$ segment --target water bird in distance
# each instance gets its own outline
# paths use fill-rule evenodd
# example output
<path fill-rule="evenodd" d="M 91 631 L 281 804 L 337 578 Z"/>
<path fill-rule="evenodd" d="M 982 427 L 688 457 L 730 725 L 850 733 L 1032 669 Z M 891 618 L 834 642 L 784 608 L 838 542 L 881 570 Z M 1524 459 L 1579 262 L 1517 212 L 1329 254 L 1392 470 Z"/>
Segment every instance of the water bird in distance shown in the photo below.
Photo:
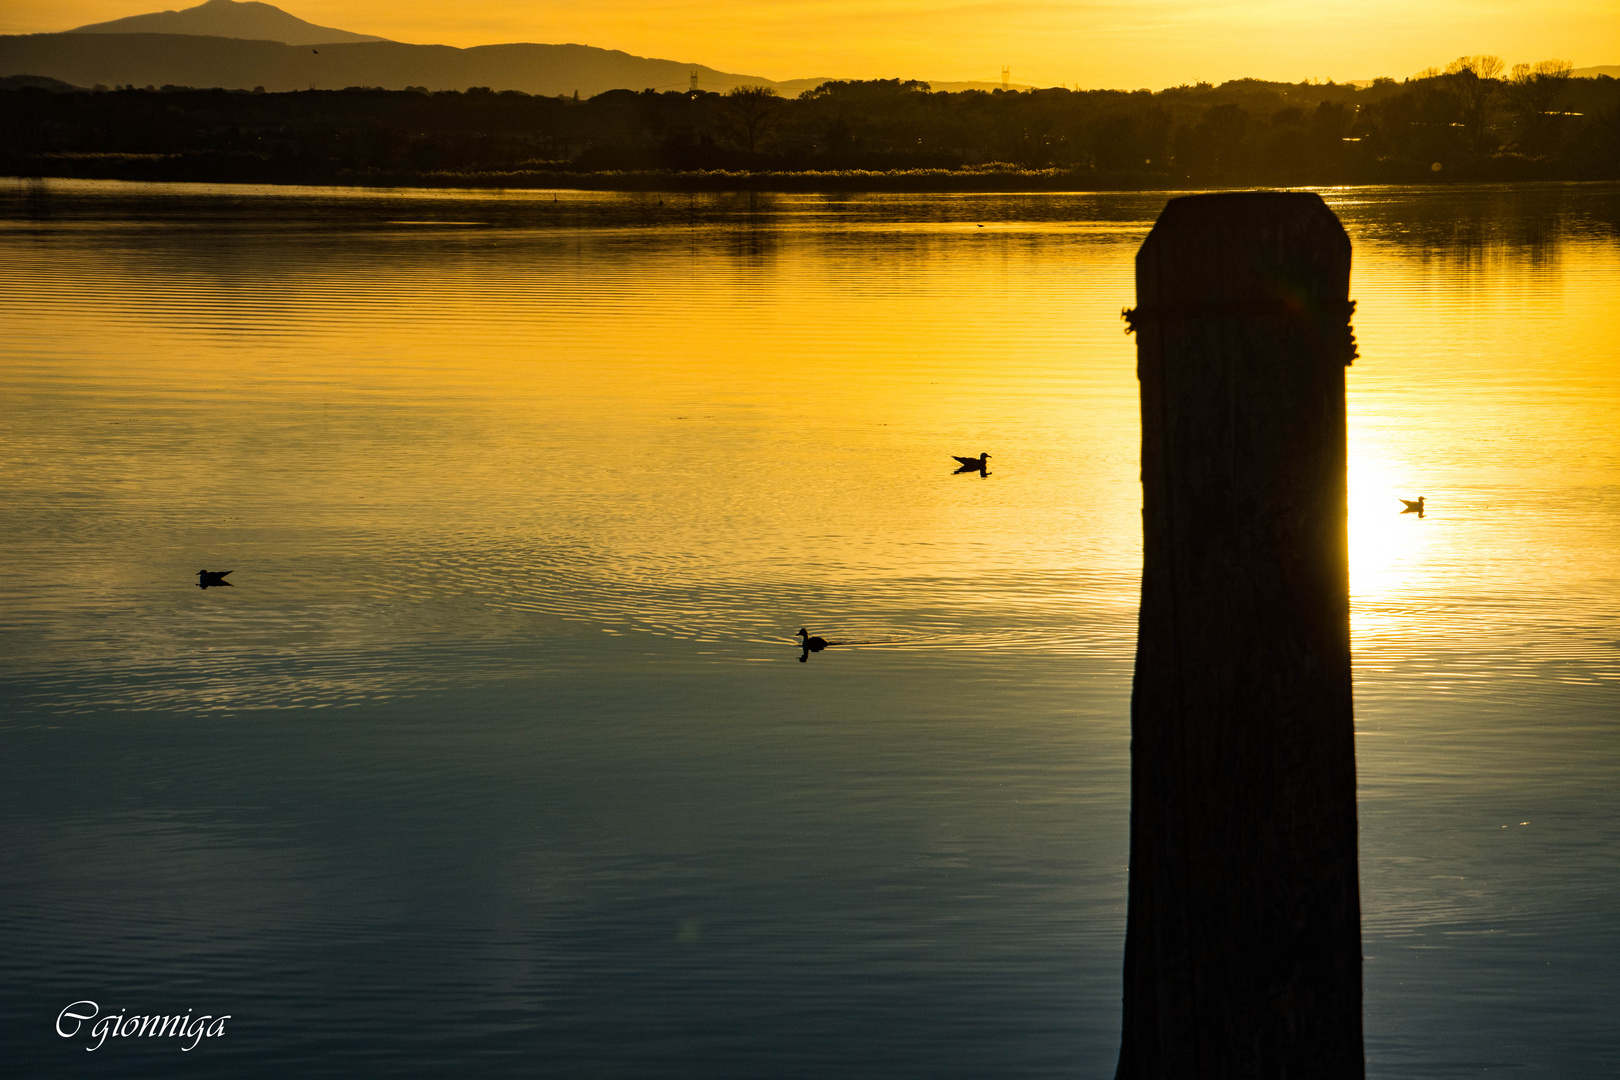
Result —
<path fill-rule="evenodd" d="M 204 589 L 223 586 L 230 587 L 232 583 L 224 579 L 233 571 L 214 572 L 203 570 L 198 570 L 198 587 Z"/>
<path fill-rule="evenodd" d="M 988 475 L 987 468 L 987 460 L 991 456 L 987 453 L 981 453 L 977 458 L 958 455 L 951 455 L 958 462 L 960 467 L 956 470 L 957 474 L 968 472 L 978 472 L 982 475 Z"/>
<path fill-rule="evenodd" d="M 806 663 L 811 652 L 819 652 L 837 642 L 830 642 L 822 637 L 809 635 L 807 629 L 801 627 L 796 636 L 801 639 L 802 649 L 799 659 L 801 663 Z"/>
<path fill-rule="evenodd" d="M 1399 500 L 1406 506 L 1401 513 L 1416 513 L 1421 519 L 1424 515 L 1425 511 L 1425 496 L 1420 496 L 1417 501 L 1403 499 Z"/>

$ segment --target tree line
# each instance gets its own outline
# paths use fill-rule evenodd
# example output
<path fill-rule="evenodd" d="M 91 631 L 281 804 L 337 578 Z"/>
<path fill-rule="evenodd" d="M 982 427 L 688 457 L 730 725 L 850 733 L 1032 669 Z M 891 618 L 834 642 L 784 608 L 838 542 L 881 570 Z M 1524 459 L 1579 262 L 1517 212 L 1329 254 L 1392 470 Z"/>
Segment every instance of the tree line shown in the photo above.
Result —
<path fill-rule="evenodd" d="M 832 81 L 788 100 L 766 87 L 738 87 L 727 93 L 615 90 L 583 100 L 473 87 L 465 91 L 352 89 L 275 93 L 136 86 L 53 92 L 33 87 L 0 90 L 0 173 L 284 182 L 549 184 L 628 176 L 649 187 L 699 174 L 732 176 L 857 173 L 920 178 L 928 184 L 1136 188 L 1487 180 L 1620 178 L 1620 80 L 1574 77 L 1567 61 L 1507 66 L 1496 56 L 1466 56 L 1403 81 L 1382 78 L 1369 85 L 1241 80 L 1152 91 L 1002 90 L 943 93 L 915 80 Z"/>

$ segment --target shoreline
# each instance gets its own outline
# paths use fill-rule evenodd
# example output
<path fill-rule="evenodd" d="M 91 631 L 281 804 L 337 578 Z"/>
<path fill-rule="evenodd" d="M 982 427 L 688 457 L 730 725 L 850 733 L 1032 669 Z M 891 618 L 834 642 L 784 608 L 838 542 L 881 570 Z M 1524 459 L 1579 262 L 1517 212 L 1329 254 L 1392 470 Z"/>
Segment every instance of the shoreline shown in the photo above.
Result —
<path fill-rule="evenodd" d="M 224 160 L 214 155 L 112 154 L 40 155 L 0 165 L 0 174 L 15 180 L 66 179 L 161 183 L 185 183 L 402 189 L 564 190 L 685 193 L 730 191 L 916 193 L 1121 192 L 1274 188 L 1332 188 L 1381 186 L 1446 187 L 1463 184 L 1602 183 L 1603 177 L 1560 175 L 1553 169 L 1458 169 L 1443 173 L 1405 169 L 1379 170 L 1380 175 L 1337 177 L 1196 177 L 1163 173 L 1107 173 L 1085 168 L 994 166 L 892 170 L 856 169 L 802 170 L 614 170 L 522 169 L 494 171 L 337 170 L 265 168 L 267 161 Z"/>

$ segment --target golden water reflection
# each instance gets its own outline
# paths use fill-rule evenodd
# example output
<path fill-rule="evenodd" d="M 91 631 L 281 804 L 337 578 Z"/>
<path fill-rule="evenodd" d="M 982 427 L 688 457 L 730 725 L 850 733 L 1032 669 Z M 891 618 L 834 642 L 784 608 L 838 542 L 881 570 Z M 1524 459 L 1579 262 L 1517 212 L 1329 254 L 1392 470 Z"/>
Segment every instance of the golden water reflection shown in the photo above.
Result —
<path fill-rule="evenodd" d="M 10 190 L 0 296 L 11 316 L 6 361 L 8 561 L 6 640 L 13 668 L 184 664 L 198 642 L 283 658 L 556 633 L 548 620 L 716 643 L 775 643 L 800 624 L 863 629 L 887 647 L 1031 649 L 1130 655 L 1140 550 L 1134 350 L 1116 315 L 1133 298 L 1132 258 L 1163 196 L 678 197 L 477 193 L 221 192 L 50 182 Z M 1582 678 L 1614 678 L 1620 588 L 1616 506 L 1620 270 L 1602 193 L 1569 186 L 1543 193 L 1538 227 L 1526 231 L 1523 192 L 1360 190 L 1329 194 L 1354 237 L 1359 360 L 1350 373 L 1350 523 L 1357 662 L 1395 665 L 1459 632 L 1504 665 L 1559 663 Z M 237 568 L 231 609 L 170 588 L 214 564 Z M 971 484 L 950 476 L 950 455 L 993 452 L 993 475 Z M 1421 495 L 1430 512 L 1402 516 L 1398 499 Z"/>
<path fill-rule="evenodd" d="M 1620 468 L 1620 315 L 1610 300 L 1620 283 L 1612 235 L 1583 242 L 1546 240 L 1528 249 L 1499 237 L 1496 243 L 1423 250 L 1417 259 L 1406 244 L 1363 240 L 1356 248 L 1357 329 L 1362 355 L 1350 376 L 1350 515 L 1355 638 L 1360 664 L 1394 664 L 1418 651 L 1445 651 L 1461 641 L 1501 677 L 1556 670 L 1558 678 L 1613 679 L 1620 671 L 1614 596 L 1620 573 L 1615 484 Z M 1401 513 L 1400 499 L 1428 495 L 1424 518 Z"/>

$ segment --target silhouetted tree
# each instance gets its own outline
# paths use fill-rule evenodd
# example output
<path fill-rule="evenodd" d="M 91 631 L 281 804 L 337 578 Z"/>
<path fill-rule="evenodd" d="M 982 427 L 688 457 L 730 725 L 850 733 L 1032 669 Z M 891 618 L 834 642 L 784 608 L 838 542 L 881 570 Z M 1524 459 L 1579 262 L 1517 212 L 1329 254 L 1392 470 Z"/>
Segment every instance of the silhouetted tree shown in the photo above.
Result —
<path fill-rule="evenodd" d="M 1327 142 L 1336 142 L 1342 138 L 1349 127 L 1351 120 L 1351 111 L 1345 104 L 1323 100 L 1312 114 L 1310 124 L 1311 133 L 1316 139 Z"/>
<path fill-rule="evenodd" d="M 1458 103 L 1461 119 L 1476 151 L 1485 149 L 1489 103 L 1497 91 L 1505 65 L 1501 57 L 1486 54 L 1459 57 L 1446 67 L 1445 72 Z"/>
<path fill-rule="evenodd" d="M 1373 148 L 1381 158 L 1406 158 L 1423 168 L 1435 162 L 1448 163 L 1468 154 L 1461 122 L 1461 106 L 1440 74 L 1420 81 L 1408 80 L 1408 90 L 1365 108 L 1363 123 L 1370 129 Z"/>
<path fill-rule="evenodd" d="M 363 87 L 298 94 L 121 87 L 97 94 L 26 76 L 0 76 L 0 175 L 80 175 L 113 178 L 345 183 L 442 182 L 424 174 L 490 174 L 510 183 L 521 172 L 651 170 L 949 169 L 967 163 L 1094 164 L 1098 176 L 1051 177 L 1052 184 L 1134 183 L 1126 174 L 1161 173 L 1141 183 L 1288 184 L 1395 182 L 1462 176 L 1471 179 L 1620 179 L 1610 120 L 1620 106 L 1620 80 L 1570 77 L 1566 65 L 1527 65 L 1514 83 L 1493 81 L 1491 58 L 1463 57 L 1428 79 L 1380 80 L 1371 87 L 1252 80 L 1151 91 L 933 92 L 926 83 L 898 79 L 830 82 L 796 99 L 614 89 L 584 100 L 492 89 L 389 91 Z M 1510 118 L 1515 154 L 1491 154 L 1499 130 Z M 1019 184 L 985 174 L 945 184 Z M 738 111 L 746 103 L 760 108 L 752 122 Z"/>
<path fill-rule="evenodd" d="M 722 123 L 727 136 L 750 153 L 757 152 L 761 142 L 776 125 L 783 104 L 775 88 L 760 86 L 737 86 L 728 91 L 725 97 Z"/>
<path fill-rule="evenodd" d="M 1561 126 L 1558 113 L 1574 66 L 1568 61 L 1552 59 L 1530 64 L 1515 64 L 1507 84 L 1509 106 L 1517 116 L 1519 127 L 1517 140 L 1521 150 L 1532 153 L 1541 153 L 1550 149 Z"/>
<path fill-rule="evenodd" d="M 1209 107 L 1196 127 L 1184 127 L 1177 132 L 1176 158 L 1178 163 L 1192 173 L 1218 178 L 1227 173 L 1238 156 L 1238 149 L 1247 131 L 1249 114 L 1240 106 L 1230 102 Z"/>
<path fill-rule="evenodd" d="M 821 145 L 827 154 L 836 157 L 841 157 L 849 152 L 853 147 L 855 142 L 853 133 L 846 121 L 840 115 L 828 122 L 821 134 Z"/>
<path fill-rule="evenodd" d="M 879 79 L 875 80 L 831 80 L 804 92 L 800 100 L 811 101 L 833 98 L 866 102 L 895 101 L 912 94 L 930 92 L 931 84 L 920 80 Z"/>
<path fill-rule="evenodd" d="M 1169 114 L 1157 108 L 1137 111 L 1117 113 L 1101 118 L 1092 125 L 1088 134 L 1087 145 L 1094 164 L 1099 169 L 1110 171 L 1144 171 L 1161 165 L 1170 122 Z"/>
<path fill-rule="evenodd" d="M 1588 126 L 1590 138 L 1585 150 L 1596 174 L 1608 176 L 1620 175 L 1620 106 L 1616 106 L 1594 114 Z"/>

